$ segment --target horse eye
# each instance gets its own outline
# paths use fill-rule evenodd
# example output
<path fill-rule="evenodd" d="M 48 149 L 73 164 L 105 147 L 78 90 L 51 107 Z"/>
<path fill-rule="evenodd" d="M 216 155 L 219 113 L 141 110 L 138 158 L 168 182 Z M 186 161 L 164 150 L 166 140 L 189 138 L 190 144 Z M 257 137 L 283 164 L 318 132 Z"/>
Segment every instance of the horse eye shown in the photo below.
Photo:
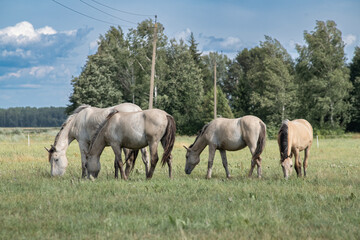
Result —
<path fill-rule="evenodd" d="M 59 159 L 55 159 L 55 160 L 57 163 Z"/>
<path fill-rule="evenodd" d="M 290 168 L 294 167 L 292 166 L 294 165 L 290 164 Z"/>

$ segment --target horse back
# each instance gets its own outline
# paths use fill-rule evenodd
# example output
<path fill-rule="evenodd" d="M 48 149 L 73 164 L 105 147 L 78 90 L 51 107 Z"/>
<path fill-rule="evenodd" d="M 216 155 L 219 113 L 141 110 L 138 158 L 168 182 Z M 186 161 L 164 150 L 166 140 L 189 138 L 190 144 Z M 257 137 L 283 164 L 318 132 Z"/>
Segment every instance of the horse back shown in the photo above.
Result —
<path fill-rule="evenodd" d="M 297 148 L 301 151 L 312 145 L 313 137 L 313 129 L 310 123 L 304 119 L 295 119 L 297 120 L 290 121 L 288 125 L 289 127 L 289 141 L 291 142 L 292 148 Z"/>

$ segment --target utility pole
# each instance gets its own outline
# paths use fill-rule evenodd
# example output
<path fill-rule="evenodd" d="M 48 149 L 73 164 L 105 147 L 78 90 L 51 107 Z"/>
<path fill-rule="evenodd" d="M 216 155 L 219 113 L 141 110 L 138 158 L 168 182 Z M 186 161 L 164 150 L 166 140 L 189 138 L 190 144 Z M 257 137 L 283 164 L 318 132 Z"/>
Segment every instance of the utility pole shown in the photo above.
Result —
<path fill-rule="evenodd" d="M 155 24 L 154 28 L 153 45 L 152 61 L 151 72 L 150 86 L 149 103 L 149 109 L 152 109 L 153 107 L 153 97 L 154 85 L 155 67 L 156 50 L 157 34 L 157 15 L 155 15 Z"/>
<path fill-rule="evenodd" d="M 214 119 L 218 118 L 217 117 L 217 95 L 216 80 L 217 82 L 216 73 L 216 55 L 214 55 Z"/>

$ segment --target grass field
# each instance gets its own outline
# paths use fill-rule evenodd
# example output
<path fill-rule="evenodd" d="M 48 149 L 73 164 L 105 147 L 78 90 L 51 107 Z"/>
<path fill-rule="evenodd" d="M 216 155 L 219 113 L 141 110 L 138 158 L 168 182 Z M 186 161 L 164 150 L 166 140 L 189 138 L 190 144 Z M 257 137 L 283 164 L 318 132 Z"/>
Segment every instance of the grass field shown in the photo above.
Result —
<path fill-rule="evenodd" d="M 77 142 L 73 142 L 68 149 L 69 166 L 63 177 L 51 178 L 49 173 L 50 169 L 44 147 L 53 143 L 57 130 L 38 130 L 0 129 L 0 239 L 301 239 L 360 239 L 360 139 L 355 135 L 347 138 L 321 139 L 318 147 L 314 143 L 310 156 L 307 179 L 297 178 L 295 170 L 287 182 L 283 179 L 279 159 L 278 147 L 275 140 L 268 140 L 263 156 L 263 179 L 246 178 L 250 165 L 250 154 L 248 149 L 235 152 L 228 152 L 229 166 L 232 178 L 226 179 L 220 156 L 217 151 L 213 169 L 213 177 L 210 181 L 205 179 L 207 167 L 207 148 L 201 156 L 201 161 L 190 176 L 184 173 L 185 160 L 185 151 L 182 145 L 189 145 L 195 137 L 178 136 L 175 141 L 173 170 L 174 179 L 168 180 L 167 167 L 157 166 L 152 180 L 146 182 L 143 163 L 139 158 L 129 181 L 115 180 L 113 176 L 113 153 L 108 147 L 101 157 L 102 167 L 99 178 L 94 181 L 81 179 L 80 157 Z M 30 147 L 27 138 L 28 132 L 30 137 Z"/>

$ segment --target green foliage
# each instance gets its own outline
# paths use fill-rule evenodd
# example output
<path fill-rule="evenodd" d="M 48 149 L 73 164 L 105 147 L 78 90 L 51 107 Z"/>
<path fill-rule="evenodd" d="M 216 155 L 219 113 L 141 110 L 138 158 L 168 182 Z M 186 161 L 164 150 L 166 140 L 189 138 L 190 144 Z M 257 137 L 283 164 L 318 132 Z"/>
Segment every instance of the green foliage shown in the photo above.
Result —
<path fill-rule="evenodd" d="M 202 106 L 202 122 L 207 123 L 214 119 L 214 90 L 210 91 L 208 91 L 208 93 L 204 96 L 204 100 Z M 230 118 L 234 118 L 234 116 L 228 103 L 228 101 L 225 95 L 222 91 L 220 87 L 217 87 L 217 116 L 219 117 Z"/>
<path fill-rule="evenodd" d="M 253 83 L 253 91 L 250 96 L 250 103 L 254 106 L 253 113 L 267 123 L 272 124 L 277 124 L 288 118 L 292 119 L 294 115 L 293 112 L 297 106 L 297 102 L 295 97 L 296 93 L 296 88 L 293 76 L 293 64 L 290 56 L 282 46 L 278 40 L 265 36 L 266 41 L 261 43 L 262 57 L 254 60 L 254 62 L 251 69 L 249 69 L 247 78 Z"/>
<path fill-rule="evenodd" d="M 349 68 L 350 70 L 350 80 L 353 85 L 353 91 L 351 92 L 352 98 L 352 119 L 350 123 L 348 124 L 347 129 L 351 131 L 353 131 L 360 132 L 360 47 L 355 47 L 354 57 L 353 58 Z"/>
<path fill-rule="evenodd" d="M 349 130 L 360 131 L 360 91 L 359 62 L 360 50 L 356 47 L 354 59 L 348 68 L 345 63 L 344 43 L 334 21 L 317 21 L 314 32 L 304 31 L 305 46 L 296 46 L 299 56 L 295 63 L 278 40 L 265 35 L 265 41 L 251 49 L 242 49 L 233 61 L 223 54 L 211 52 L 205 55 L 200 52 L 193 33 L 186 43 L 167 39 L 162 24 L 158 23 L 155 75 L 154 107 L 164 109 L 176 118 L 179 134 L 195 134 L 204 123 L 212 119 L 211 96 L 214 78 L 214 61 L 217 66 L 217 83 L 227 100 L 231 110 L 226 108 L 221 115 L 231 116 L 230 112 L 237 117 L 250 114 L 258 116 L 269 126 L 278 126 L 283 119 L 306 118 L 316 127 L 323 128 L 344 129 L 347 125 Z M 81 104 L 88 104 L 99 107 L 105 107 L 125 102 L 133 102 L 144 109 L 148 109 L 150 75 L 155 23 L 148 19 L 140 23 L 125 36 L 120 28 L 111 27 L 107 33 L 99 38 L 99 47 L 97 53 L 90 56 L 80 75 L 72 79 L 73 91 L 66 113 L 70 113 Z"/>
<path fill-rule="evenodd" d="M 299 111 L 298 115 L 307 119 L 315 125 L 322 127 L 329 123 L 332 127 L 343 126 L 349 122 L 349 111 L 350 107 L 349 100 L 349 92 L 352 88 L 352 84 L 349 80 L 349 73 L 345 64 L 344 43 L 341 37 L 341 33 L 336 27 L 335 22 L 331 21 L 324 22 L 318 20 L 315 29 L 316 30 L 309 33 L 305 30 L 304 37 L 307 45 L 303 46 L 296 46 L 299 53 L 296 66 L 297 80 L 299 84 L 299 96 L 302 106 Z"/>
<path fill-rule="evenodd" d="M 201 72 L 195 61 L 191 55 L 188 47 L 181 40 L 179 44 L 174 40 L 171 41 L 171 46 L 167 51 L 167 63 L 168 69 L 167 74 L 163 82 L 159 86 L 158 90 L 159 96 L 157 100 L 157 106 L 172 115 L 173 115 L 176 121 L 178 132 L 182 134 L 192 134 L 202 127 L 201 116 L 201 106 L 203 95 L 203 84 Z"/>
<path fill-rule="evenodd" d="M 0 127 L 51 127 L 60 126 L 64 122 L 66 118 L 65 109 L 64 107 L 47 107 L 43 108 L 23 107 L 15 107 L 17 108 L 0 109 Z"/>

